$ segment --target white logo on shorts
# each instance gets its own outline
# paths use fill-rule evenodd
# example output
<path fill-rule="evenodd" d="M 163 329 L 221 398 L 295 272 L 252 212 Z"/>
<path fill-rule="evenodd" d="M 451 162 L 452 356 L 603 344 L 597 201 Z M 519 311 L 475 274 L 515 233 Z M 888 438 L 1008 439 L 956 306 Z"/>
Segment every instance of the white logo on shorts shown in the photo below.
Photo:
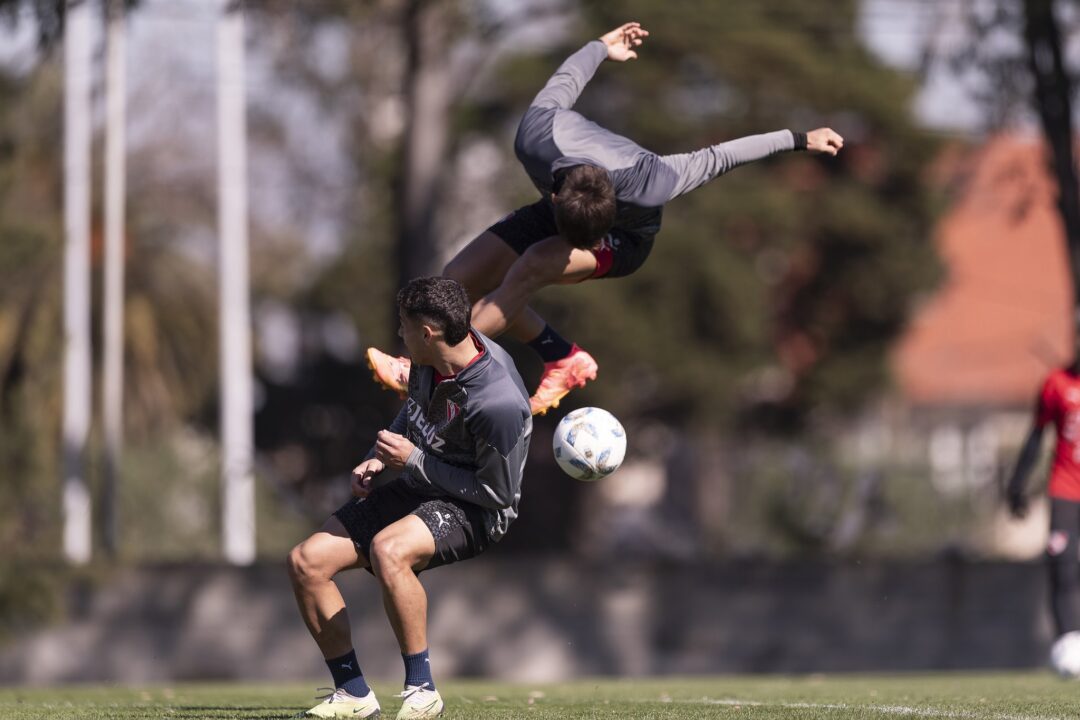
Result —
<path fill-rule="evenodd" d="M 439 523 L 436 529 L 441 529 L 445 526 L 449 526 L 449 514 L 444 518 L 441 512 L 435 511 L 435 515 Z"/>

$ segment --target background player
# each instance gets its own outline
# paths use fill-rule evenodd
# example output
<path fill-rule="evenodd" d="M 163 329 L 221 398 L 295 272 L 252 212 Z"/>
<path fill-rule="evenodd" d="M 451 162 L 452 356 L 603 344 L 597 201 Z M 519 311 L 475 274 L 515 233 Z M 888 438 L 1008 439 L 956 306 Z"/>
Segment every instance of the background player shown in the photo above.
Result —
<path fill-rule="evenodd" d="M 1057 442 L 1047 490 L 1051 504 L 1050 533 L 1046 551 L 1049 570 L 1051 608 L 1058 636 L 1068 632 L 1080 630 L 1080 554 L 1080 442 L 1080 347 L 1076 359 L 1071 365 L 1054 371 L 1046 378 L 1037 402 L 1033 425 L 1024 443 L 1016 466 L 1007 487 L 1007 500 L 1011 513 L 1018 518 L 1027 514 L 1028 502 L 1025 487 L 1027 478 L 1038 460 L 1044 428 L 1051 422 L 1056 427 Z"/>
<path fill-rule="evenodd" d="M 350 500 L 289 555 L 289 572 L 300 611 L 334 678 L 335 691 L 307 714 L 320 717 L 369 717 L 379 712 L 379 704 L 362 675 L 352 643 L 344 601 L 332 577 L 351 568 L 369 568 L 382 587 L 385 608 L 401 649 L 406 671 L 404 699 L 398 718 L 435 717 L 444 707 L 432 678 L 426 639 L 427 600 L 417 572 L 473 557 L 501 538 L 517 514 L 523 470 L 532 431 L 528 394 L 510 358 L 499 346 L 470 328 L 470 304 L 462 285 L 449 278 L 422 278 L 399 291 L 400 334 L 414 362 L 408 381 L 408 399 L 389 429 L 380 432 L 370 453 L 353 471 L 352 490 L 357 499 Z"/>
<path fill-rule="evenodd" d="M 828 127 L 802 133 L 784 130 L 742 138 L 684 154 L 658 156 L 570 110 L 600 64 L 606 59 L 622 62 L 633 58 L 649 33 L 636 22 L 624 24 L 583 47 L 563 63 L 532 102 L 518 128 L 514 149 L 542 199 L 507 216 L 465 247 L 446 267 L 443 274 L 461 281 L 474 301 L 473 323 L 482 332 L 494 338 L 504 332 L 536 349 L 545 363 L 540 383 L 530 402 L 533 414 L 543 414 L 570 391 L 596 377 L 597 364 L 590 354 L 561 337 L 528 304 L 533 294 L 545 286 L 580 282 L 587 279 L 630 275 L 644 263 L 660 228 L 663 204 L 738 166 L 783 151 L 806 149 L 836 155 L 844 140 Z M 409 361 L 369 348 L 367 357 L 378 381 L 389 388 L 404 393 Z"/>

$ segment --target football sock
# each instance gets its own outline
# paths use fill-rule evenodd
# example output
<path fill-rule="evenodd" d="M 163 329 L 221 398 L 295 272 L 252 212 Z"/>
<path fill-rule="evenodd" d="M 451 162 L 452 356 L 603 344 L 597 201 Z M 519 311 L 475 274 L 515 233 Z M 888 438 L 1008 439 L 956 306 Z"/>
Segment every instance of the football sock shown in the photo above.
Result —
<path fill-rule="evenodd" d="M 335 688 L 342 688 L 355 697 L 364 697 L 369 693 L 370 689 L 364 678 L 356 657 L 355 650 L 350 650 L 350 652 L 338 658 L 326 660 L 327 665 L 333 677 Z"/>
<path fill-rule="evenodd" d="M 542 332 L 535 338 L 527 344 L 537 352 L 545 363 L 557 361 L 568 356 L 572 349 L 572 345 L 555 331 L 551 326 L 546 324 Z"/>
<path fill-rule="evenodd" d="M 436 688 L 431 673 L 428 649 L 424 649 L 422 652 L 411 655 L 402 655 L 406 673 L 405 686 L 420 686 L 427 682 L 427 689 L 431 690 Z"/>

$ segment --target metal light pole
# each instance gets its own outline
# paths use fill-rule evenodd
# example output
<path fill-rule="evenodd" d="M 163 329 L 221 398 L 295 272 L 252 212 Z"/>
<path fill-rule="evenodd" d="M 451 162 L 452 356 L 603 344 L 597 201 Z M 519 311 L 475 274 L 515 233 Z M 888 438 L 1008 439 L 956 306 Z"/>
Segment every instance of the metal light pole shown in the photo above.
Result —
<path fill-rule="evenodd" d="M 90 257 L 91 123 L 91 8 L 85 0 L 68 0 L 66 10 L 66 28 L 64 40 L 64 303 L 64 380 L 62 434 L 62 501 L 63 527 L 62 546 L 64 555 L 72 564 L 85 564 L 91 559 L 91 498 L 85 471 L 86 451 L 92 404 L 90 311 L 91 303 Z"/>
<path fill-rule="evenodd" d="M 244 19 L 242 3 L 232 0 L 223 0 L 217 27 L 217 60 L 220 268 L 220 333 L 223 512 L 223 547 L 225 558 L 235 565 L 251 564 L 255 557 L 255 506 L 253 464 L 253 396 L 247 219 L 246 130 L 244 60 Z"/>
<path fill-rule="evenodd" d="M 118 489 L 122 455 L 123 425 L 123 367 L 125 172 L 126 36 L 124 0 L 108 0 L 106 86 L 104 310 L 104 333 L 102 393 L 105 452 L 105 483 L 102 507 L 105 551 L 115 557 L 119 546 Z"/>

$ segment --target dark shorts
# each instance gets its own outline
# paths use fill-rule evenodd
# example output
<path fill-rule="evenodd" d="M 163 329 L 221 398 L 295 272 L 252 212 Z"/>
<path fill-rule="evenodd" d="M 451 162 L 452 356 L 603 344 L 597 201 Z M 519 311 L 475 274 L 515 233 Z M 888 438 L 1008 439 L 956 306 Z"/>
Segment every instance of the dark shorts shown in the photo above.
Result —
<path fill-rule="evenodd" d="M 1052 559 L 1061 558 L 1069 562 L 1076 562 L 1080 557 L 1080 552 L 1077 547 L 1080 543 L 1080 503 L 1051 497 L 1051 511 L 1050 532 L 1047 545 L 1047 554 Z"/>
<path fill-rule="evenodd" d="M 410 514 L 418 516 L 429 529 L 435 541 L 435 552 L 425 570 L 471 558 L 483 552 L 490 544 L 487 533 L 483 510 L 475 505 L 448 497 L 433 497 L 414 493 L 401 482 L 396 481 L 375 490 L 365 499 L 351 499 L 335 512 L 334 516 L 340 521 L 359 550 L 369 559 L 372 540 L 379 531 Z"/>
<path fill-rule="evenodd" d="M 625 229 L 620 227 L 614 228 L 601 242 L 600 246 L 592 251 L 597 258 L 597 269 L 592 278 L 607 277 L 611 278 L 629 275 L 642 266 L 651 251 L 655 236 L 659 229 L 659 209 L 654 212 L 655 220 L 641 228 Z M 532 245 L 546 238 L 558 235 L 552 202 L 546 199 L 541 199 L 535 203 L 518 209 L 487 229 L 508 244 L 520 256 Z"/>

